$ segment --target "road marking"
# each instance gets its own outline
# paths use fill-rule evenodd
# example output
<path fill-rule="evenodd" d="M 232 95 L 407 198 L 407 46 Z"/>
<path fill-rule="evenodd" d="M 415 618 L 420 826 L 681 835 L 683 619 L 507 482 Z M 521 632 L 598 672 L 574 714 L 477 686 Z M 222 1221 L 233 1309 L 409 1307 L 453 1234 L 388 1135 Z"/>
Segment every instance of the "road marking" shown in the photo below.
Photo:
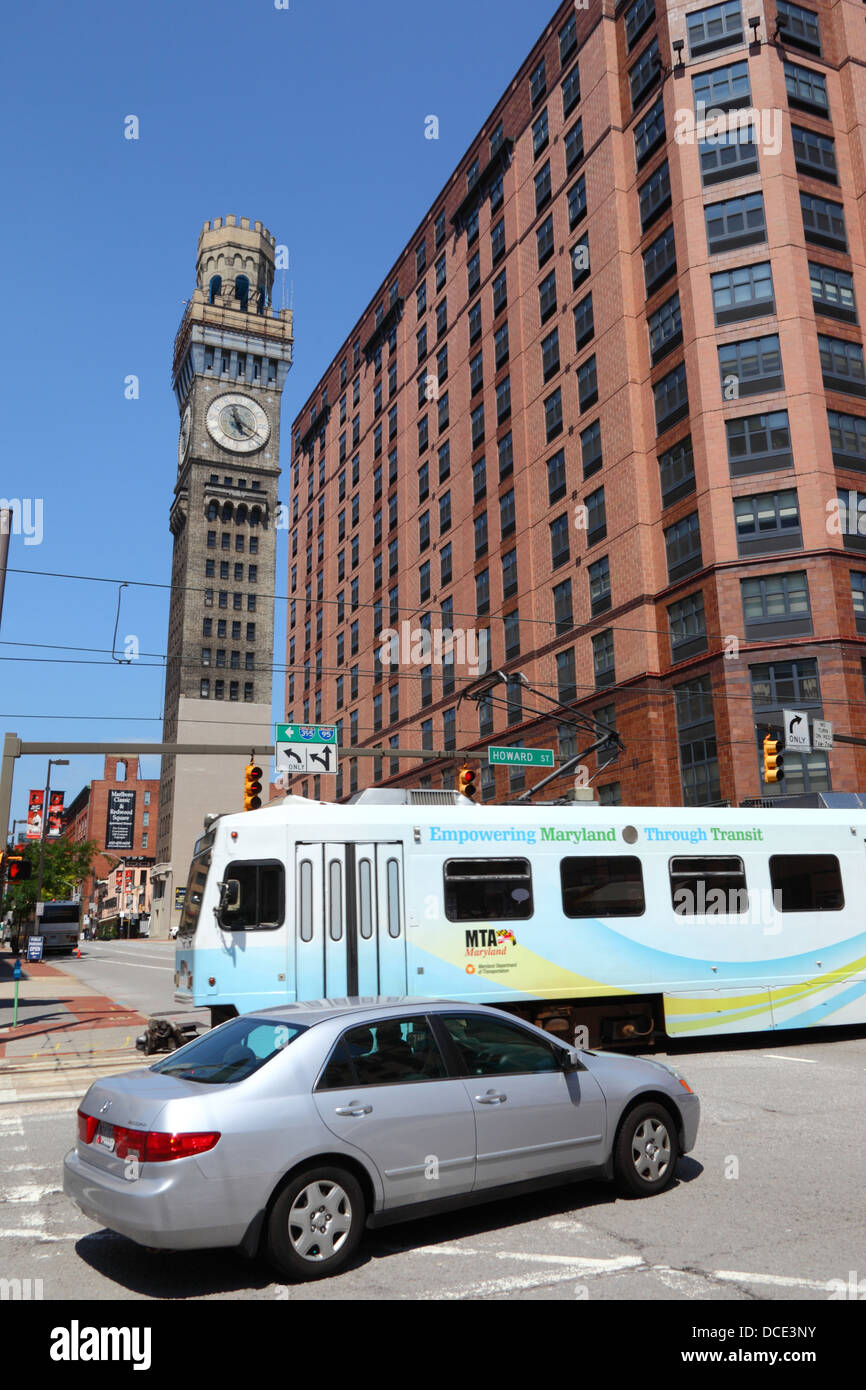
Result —
<path fill-rule="evenodd" d="M 46 1243 L 69 1241 L 79 1241 L 92 1233 L 86 1232 L 54 1234 L 27 1229 L 0 1229 L 0 1239 L 11 1239 L 28 1240 Z"/>
<path fill-rule="evenodd" d="M 510 1294 L 526 1290 L 548 1286 L 555 1283 L 574 1282 L 578 1271 L 561 1272 L 555 1273 L 551 1272 L 542 1277 L 528 1276 L 517 1276 L 488 1281 L 456 1291 L 434 1291 L 423 1296 L 432 1301 L 450 1301 L 494 1296 L 500 1294 Z"/>
<path fill-rule="evenodd" d="M 120 963 L 137 968 L 144 968 L 163 971 L 170 971 L 174 969 L 174 962 L 164 965 L 146 965 L 136 962 L 124 957 L 101 956 L 93 957 L 94 963 Z"/>
<path fill-rule="evenodd" d="M 504 1259 L 518 1259 L 530 1262 L 569 1266 L 577 1272 L 589 1275 L 609 1273 L 645 1265 L 645 1261 L 640 1256 L 622 1256 L 609 1259 L 561 1255 L 496 1251 L 496 1257 Z"/>
<path fill-rule="evenodd" d="M 0 1202 L 34 1203 L 49 1195 L 62 1192 L 62 1188 L 55 1185 L 26 1185 L 9 1188 L 4 1191 L 0 1191 Z"/>
<path fill-rule="evenodd" d="M 719 1270 L 708 1272 L 711 1276 L 725 1281 L 769 1285 L 779 1287 L 800 1287 L 828 1291 L 828 1281 L 811 1280 L 794 1276 L 781 1276 L 768 1274 L 752 1273 Z"/>
<path fill-rule="evenodd" d="M 773 1054 L 764 1054 L 765 1059 L 781 1060 L 811 1064 L 818 1064 L 817 1060 L 798 1057 Z"/>

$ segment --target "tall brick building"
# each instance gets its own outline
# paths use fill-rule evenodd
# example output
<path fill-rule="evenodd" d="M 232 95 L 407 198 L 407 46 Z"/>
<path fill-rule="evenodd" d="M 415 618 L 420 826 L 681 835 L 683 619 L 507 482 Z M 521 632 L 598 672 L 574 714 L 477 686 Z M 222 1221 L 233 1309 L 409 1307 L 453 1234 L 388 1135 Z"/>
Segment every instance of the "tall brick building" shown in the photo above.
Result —
<path fill-rule="evenodd" d="M 866 299 L 863 202 L 866 191 L 866 28 L 862 3 L 729 2 L 716 5 L 603 1 L 584 9 L 562 4 L 335 356 L 293 426 L 287 719 L 342 723 L 342 743 L 385 748 L 385 758 L 349 760 L 336 787 L 301 779 L 308 792 L 343 795 L 372 782 L 453 787 L 455 761 L 390 759 L 388 746 L 472 751 L 482 760 L 482 797 L 502 798 L 524 787 L 525 771 L 488 769 L 483 749 L 491 742 L 559 747 L 563 758 L 587 742 L 538 713 L 545 703 L 512 681 L 479 705 L 458 697 L 472 682 L 467 672 L 401 649 L 399 665 L 381 662 L 382 627 L 489 628 L 491 665 L 617 727 L 626 751 L 589 770 L 602 802 L 694 804 L 762 796 L 756 724 L 777 722 L 782 707 L 800 707 L 846 733 L 866 734 L 866 525 L 866 392 L 861 321 Z M 853 790 L 866 782 L 863 753 L 838 744 L 832 754 L 787 755 L 786 791 Z"/>

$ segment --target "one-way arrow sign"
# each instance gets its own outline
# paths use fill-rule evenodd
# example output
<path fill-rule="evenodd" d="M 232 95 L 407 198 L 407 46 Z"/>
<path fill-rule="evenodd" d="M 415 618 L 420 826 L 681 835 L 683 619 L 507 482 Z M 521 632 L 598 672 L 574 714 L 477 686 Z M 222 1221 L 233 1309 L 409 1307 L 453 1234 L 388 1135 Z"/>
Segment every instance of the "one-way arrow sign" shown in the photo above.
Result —
<path fill-rule="evenodd" d="M 811 751 L 808 716 L 803 712 L 794 710 L 784 709 L 783 714 L 785 737 L 785 750 Z"/>

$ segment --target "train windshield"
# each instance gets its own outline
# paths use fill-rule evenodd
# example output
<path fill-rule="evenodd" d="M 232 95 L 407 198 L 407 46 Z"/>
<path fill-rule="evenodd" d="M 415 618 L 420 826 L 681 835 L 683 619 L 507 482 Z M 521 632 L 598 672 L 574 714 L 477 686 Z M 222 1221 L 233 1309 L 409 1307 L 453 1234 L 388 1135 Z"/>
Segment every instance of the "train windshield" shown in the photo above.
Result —
<path fill-rule="evenodd" d="M 212 856 L 212 843 L 196 855 L 191 864 L 178 932 L 179 935 L 189 935 L 194 933 L 198 924 L 208 871 Z"/>

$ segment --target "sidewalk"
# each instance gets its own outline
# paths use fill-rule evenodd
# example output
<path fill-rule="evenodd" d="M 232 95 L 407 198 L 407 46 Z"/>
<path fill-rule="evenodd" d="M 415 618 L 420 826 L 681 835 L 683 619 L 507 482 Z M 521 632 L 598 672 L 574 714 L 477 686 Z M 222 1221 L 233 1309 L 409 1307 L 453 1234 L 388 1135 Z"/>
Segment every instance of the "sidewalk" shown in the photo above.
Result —
<path fill-rule="evenodd" d="M 19 987 L 18 1027 L 12 1028 L 14 988 L 13 957 L 5 952 L 0 955 L 0 1103 L 21 1100 L 82 1096 L 96 1076 L 147 1064 L 142 1054 L 135 1050 L 135 1040 L 148 1021 L 140 1014 L 130 1010 L 104 995 L 93 995 L 91 986 L 53 964 L 23 962 Z"/>

